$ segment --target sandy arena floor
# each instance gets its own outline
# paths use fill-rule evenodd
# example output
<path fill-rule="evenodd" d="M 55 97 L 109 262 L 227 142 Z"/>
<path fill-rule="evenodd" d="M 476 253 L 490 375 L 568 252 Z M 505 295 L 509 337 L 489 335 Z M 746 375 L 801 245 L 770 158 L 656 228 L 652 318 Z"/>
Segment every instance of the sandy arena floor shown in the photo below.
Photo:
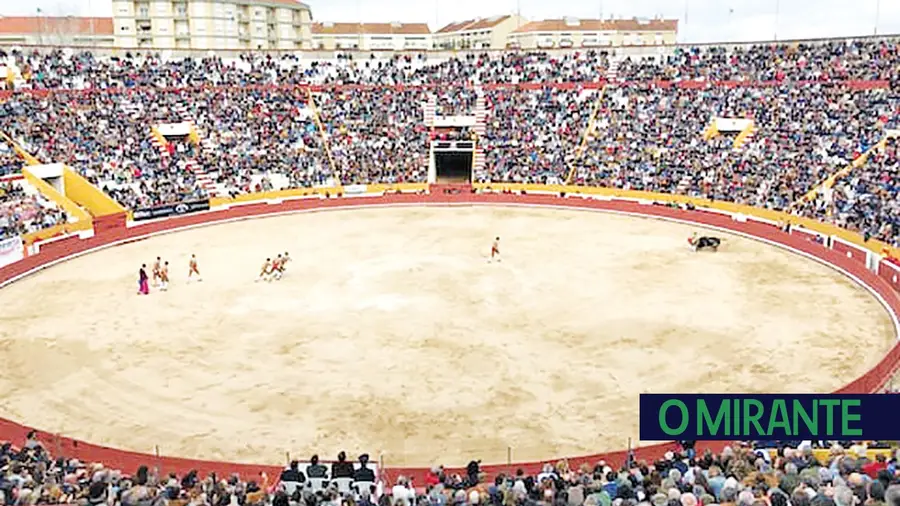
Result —
<path fill-rule="evenodd" d="M 868 292 L 820 264 L 758 242 L 729 235 L 719 254 L 689 252 L 685 239 L 696 228 L 653 220 L 579 211 L 480 207 L 476 208 L 404 208 L 322 212 L 246 221 L 172 234 L 98 252 L 52 268 L 0 290 L 0 393 L 0 416 L 93 442 L 149 452 L 158 444 L 163 454 L 264 463 L 282 462 L 286 451 L 305 457 L 316 451 L 329 458 L 342 449 L 380 454 L 392 465 L 465 464 L 471 456 L 504 463 L 509 445 L 514 460 L 532 460 L 624 448 L 628 437 L 636 437 L 639 392 L 805 392 L 833 390 L 870 368 L 894 344 L 889 316 Z M 136 297 L 136 269 L 159 255 L 171 262 L 174 280 L 169 292 Z M 253 282 L 263 258 L 285 250 L 295 258 L 284 280 L 272 283 Z M 205 281 L 185 285 L 187 258 L 196 252 Z M 502 236 L 503 263 L 487 264 L 486 255 L 494 235 Z"/>

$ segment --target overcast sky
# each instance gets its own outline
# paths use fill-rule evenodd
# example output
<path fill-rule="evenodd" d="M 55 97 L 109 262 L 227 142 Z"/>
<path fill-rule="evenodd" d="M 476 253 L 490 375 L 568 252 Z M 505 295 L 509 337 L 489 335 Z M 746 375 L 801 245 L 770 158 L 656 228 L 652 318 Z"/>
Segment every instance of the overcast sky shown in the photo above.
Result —
<path fill-rule="evenodd" d="M 529 20 L 564 17 L 595 18 L 602 12 L 604 16 L 630 17 L 634 16 L 676 18 L 680 20 L 680 40 L 690 42 L 770 40 L 777 35 L 778 39 L 863 35 L 873 35 L 877 23 L 878 34 L 900 34 L 900 0 L 562 0 L 558 1 L 532 0 L 306 0 L 311 6 L 314 19 L 324 21 L 379 21 L 426 22 L 434 29 L 451 21 L 519 12 Z M 87 15 L 110 16 L 111 0 L 0 0 L 0 15 L 34 15 L 39 7 L 45 15 Z"/>

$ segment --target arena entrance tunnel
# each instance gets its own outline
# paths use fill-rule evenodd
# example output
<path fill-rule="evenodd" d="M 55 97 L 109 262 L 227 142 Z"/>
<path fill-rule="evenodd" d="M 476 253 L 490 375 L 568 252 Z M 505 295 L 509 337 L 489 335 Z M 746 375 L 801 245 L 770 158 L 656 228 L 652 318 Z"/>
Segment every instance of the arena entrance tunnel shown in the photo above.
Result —
<path fill-rule="evenodd" d="M 474 143 L 470 141 L 456 141 L 454 142 L 434 142 L 432 148 L 432 162 L 435 174 L 433 181 L 440 184 L 472 183 L 472 176 L 474 152 Z"/>
<path fill-rule="evenodd" d="M 646 205 L 630 200 L 598 200 L 575 197 L 565 199 L 550 195 L 512 194 L 415 195 L 411 194 L 383 195 L 379 194 L 349 199 L 329 199 L 309 198 L 285 201 L 274 205 L 248 201 L 244 206 L 234 202 L 226 209 L 218 205 L 210 212 L 137 225 L 85 239 L 70 237 L 50 242 L 40 248 L 39 253 L 2 269 L 0 279 L 7 283 L 50 265 L 97 249 L 138 240 L 154 235 L 183 230 L 188 227 L 266 216 L 276 213 L 285 213 L 342 208 L 350 210 L 366 211 L 373 206 L 410 206 L 412 212 L 430 205 L 488 206 L 501 212 L 513 213 L 518 211 L 503 211 L 511 206 L 527 205 L 529 210 L 560 210 L 563 214 L 572 209 L 590 209 L 695 223 L 698 227 L 709 228 L 734 234 L 744 234 L 791 250 L 807 257 L 814 257 L 854 278 L 876 294 L 880 303 L 891 309 L 891 338 L 896 338 L 896 315 L 900 304 L 890 284 L 890 276 L 884 277 L 866 268 L 866 261 L 859 261 L 855 248 L 837 241 L 828 248 L 809 240 L 809 235 L 798 226 L 792 234 L 783 233 L 773 225 L 744 216 L 736 220 L 734 216 L 702 211 L 687 211 L 670 207 Z M 261 466 L 242 466 L 218 462 L 214 460 L 196 460 L 161 457 L 150 454 L 116 450 L 53 435 L 61 430 L 42 426 L 50 430 L 39 435 L 52 448 L 57 448 L 67 456 L 84 460 L 100 460 L 123 469 L 132 469 L 141 464 L 157 463 L 163 472 L 197 469 L 216 469 L 222 472 L 237 470 L 247 474 Z M 900 360 L 898 349 L 895 345 L 889 353 L 868 372 L 841 390 L 845 392 L 870 392 L 879 389 L 888 379 Z M 570 457 L 579 454 L 564 450 L 556 454 L 552 450 L 543 455 L 526 457 L 527 462 L 519 462 L 512 465 L 534 473 L 542 462 L 567 458 L 573 467 L 585 462 L 592 464 L 601 459 L 611 463 L 621 462 L 625 456 L 625 451 Z M 512 240 L 518 232 L 513 231 L 503 235 L 504 263 L 504 275 L 511 280 L 522 278 L 523 274 L 514 270 L 516 256 L 522 256 L 522 244 Z M 683 262 L 693 262 L 697 259 L 708 260 L 705 264 L 697 263 L 697 267 L 708 268 L 728 259 L 727 246 L 718 253 L 699 256 L 688 252 L 679 228 L 677 235 L 679 244 L 673 246 L 679 255 L 695 255 L 681 257 Z M 382 471 L 393 477 L 402 474 L 421 478 L 427 470 L 426 466 L 392 464 L 392 454 L 386 451 Z M 0 424 L 0 439 L 20 440 L 27 428 L 19 423 L 8 421 Z M 638 458 L 656 458 L 674 447 L 674 443 L 637 447 L 636 454 Z M 165 304 L 165 299 L 159 298 L 140 302 L 132 297 L 130 287 L 121 291 L 127 305 L 134 310 L 148 311 L 147 303 Z M 488 474 L 507 470 L 507 463 L 495 453 L 486 461 L 498 464 L 482 466 Z M 255 331 L 248 327 L 245 331 L 247 342 L 269 350 L 275 350 Z M 579 213 L 578 217 L 558 215 L 569 220 L 592 220 L 591 216 L 610 216 L 605 213 Z M 179 243 L 182 233 L 162 236 L 160 246 Z M 79 437 L 93 441 L 107 441 L 109 436 L 99 431 Z M 404 269 L 421 267 L 425 273 L 428 267 L 440 263 L 441 259 L 431 259 L 418 265 L 404 265 Z M 3 416 L 11 416 L 19 422 L 33 423 L 18 416 L 26 410 L 19 405 L 14 413 L 3 412 Z M 479 269 L 488 267 L 479 262 L 478 266 L 458 264 L 448 266 L 453 270 Z M 511 462 L 524 460 L 516 446 L 509 449 Z M 472 234 L 471 223 L 458 223 L 459 234 Z M 150 241 L 128 245 L 135 251 L 145 250 Z M 379 303 L 387 307 L 398 304 L 398 299 L 389 297 Z M 0 299 L 6 291 L 33 280 L 26 280 L 20 285 L 16 283 L 0 291 Z M 261 289 L 284 290 L 287 285 L 272 285 Z M 328 220 L 328 214 L 318 216 L 308 215 L 309 219 Z M 314 282 L 309 278 L 297 274 L 297 281 Z M 41 386 L 46 386 L 47 376 L 36 379 Z M 217 229 L 211 228 L 195 232 L 214 234 Z M 364 447 L 360 441 L 360 449 L 377 454 L 375 449 Z M 78 347 L 67 346 L 66 350 L 77 354 Z M 376 262 L 365 267 L 370 271 L 379 266 Z M 459 430 L 466 431 L 466 424 L 460 420 Z M 57 286 L 85 286 L 69 282 Z M 262 226 L 264 222 L 253 222 L 253 229 Z M 200 242 L 194 242 L 184 247 L 196 248 Z M 110 255 L 121 249 L 117 248 L 101 254 Z M 205 261 L 210 262 L 208 257 L 201 257 L 201 270 Z M 188 338 L 180 346 L 192 346 Z M 270 462 L 276 462 L 276 457 L 263 457 Z M 484 458 L 483 452 L 470 457 Z M 344 434 L 353 443 L 353 434 Z M 559 243 L 553 243 L 553 249 L 559 250 Z M 369 190 L 384 190 L 373 185 Z M 384 279 L 374 278 L 375 285 Z M 167 452 L 163 439 L 162 453 Z M 225 364 L 230 369 L 238 364 Z M 82 259 L 88 262 L 93 254 Z M 624 447 L 625 438 L 622 438 L 620 447 Z M 635 420 L 638 412 L 631 410 Z M 612 268 L 622 269 L 621 263 Z M 477 237 L 473 244 L 481 244 Z M 477 278 L 468 277 L 470 283 Z M 34 280 L 39 281 L 41 276 L 35 276 Z M 193 293 L 191 298 L 196 299 L 197 293 Z M 343 360 L 344 355 L 335 350 Z M 676 226 L 692 228 L 683 224 Z M 466 462 L 452 462 L 461 465 Z M 304 271 L 298 268 L 295 273 Z"/>

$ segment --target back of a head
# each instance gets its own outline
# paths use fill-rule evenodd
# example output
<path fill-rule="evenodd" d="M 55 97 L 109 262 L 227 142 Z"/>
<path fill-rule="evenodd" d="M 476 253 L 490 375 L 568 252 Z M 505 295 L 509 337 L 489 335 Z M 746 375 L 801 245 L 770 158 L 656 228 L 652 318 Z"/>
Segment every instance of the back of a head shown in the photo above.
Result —
<path fill-rule="evenodd" d="M 900 506 L 900 485 L 895 484 L 888 487 L 885 492 L 885 502 L 887 506 Z"/>

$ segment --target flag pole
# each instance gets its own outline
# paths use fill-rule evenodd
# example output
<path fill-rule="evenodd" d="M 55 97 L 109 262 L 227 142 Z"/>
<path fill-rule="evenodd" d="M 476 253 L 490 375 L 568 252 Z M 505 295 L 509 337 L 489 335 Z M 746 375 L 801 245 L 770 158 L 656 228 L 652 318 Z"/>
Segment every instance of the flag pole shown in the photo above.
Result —
<path fill-rule="evenodd" d="M 780 8 L 780 0 L 776 0 L 775 7 L 775 13 L 774 36 L 774 40 L 777 41 L 778 39 L 778 33 L 777 35 L 779 18 Z"/>
<path fill-rule="evenodd" d="M 875 22 L 874 26 L 873 35 L 878 35 L 878 27 L 880 15 L 880 10 L 881 0 L 876 0 L 876 5 Z"/>

